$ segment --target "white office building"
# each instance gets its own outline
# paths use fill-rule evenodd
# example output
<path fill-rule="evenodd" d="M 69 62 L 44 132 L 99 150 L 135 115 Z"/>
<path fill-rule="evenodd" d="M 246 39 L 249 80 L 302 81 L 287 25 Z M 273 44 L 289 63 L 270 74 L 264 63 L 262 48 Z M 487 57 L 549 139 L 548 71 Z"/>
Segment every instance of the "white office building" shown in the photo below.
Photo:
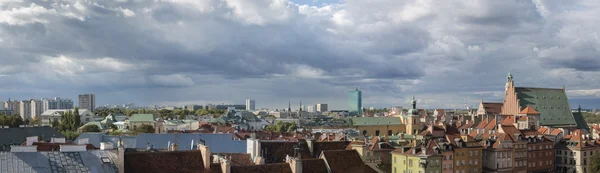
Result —
<path fill-rule="evenodd" d="M 59 97 L 56 97 L 52 99 L 42 98 L 43 106 L 42 110 L 43 109 L 42 113 L 48 110 L 63 109 L 72 109 L 74 108 L 74 104 L 72 100 L 70 99 L 63 99 Z"/>
<path fill-rule="evenodd" d="M 29 100 L 24 100 L 19 102 L 19 114 L 23 120 L 29 119 L 33 118 L 31 116 L 31 101 Z"/>
<path fill-rule="evenodd" d="M 33 118 L 39 117 L 44 111 L 43 108 L 43 104 L 42 100 L 32 100 L 34 99 L 30 100 L 30 105 L 31 113 L 30 117 Z"/>
<path fill-rule="evenodd" d="M 86 109 L 90 111 L 91 112 L 93 112 L 95 108 L 95 94 L 80 94 L 78 98 L 79 103 L 78 105 L 80 109 Z"/>
<path fill-rule="evenodd" d="M 255 110 L 255 100 L 247 99 L 246 100 L 246 110 L 250 111 Z"/>
<path fill-rule="evenodd" d="M 328 104 L 317 104 L 316 107 L 316 111 L 321 112 L 327 112 L 328 110 Z"/>

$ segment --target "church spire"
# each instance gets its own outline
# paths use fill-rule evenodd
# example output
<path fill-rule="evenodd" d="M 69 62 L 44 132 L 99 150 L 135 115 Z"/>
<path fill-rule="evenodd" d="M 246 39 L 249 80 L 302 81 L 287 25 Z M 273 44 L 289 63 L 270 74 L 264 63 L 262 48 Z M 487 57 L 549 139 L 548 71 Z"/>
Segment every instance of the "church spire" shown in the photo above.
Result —
<path fill-rule="evenodd" d="M 288 103 L 288 112 L 291 112 L 291 100 L 289 100 Z"/>
<path fill-rule="evenodd" d="M 300 99 L 300 103 L 299 106 L 300 104 L 299 111 L 300 112 L 302 112 L 302 101 Z"/>

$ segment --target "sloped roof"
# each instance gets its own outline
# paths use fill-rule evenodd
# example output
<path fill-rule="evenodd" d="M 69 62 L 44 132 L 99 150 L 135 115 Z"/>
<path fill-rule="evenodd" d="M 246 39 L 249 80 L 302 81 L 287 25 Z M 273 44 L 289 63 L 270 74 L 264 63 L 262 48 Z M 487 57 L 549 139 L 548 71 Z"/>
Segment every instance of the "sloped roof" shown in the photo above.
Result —
<path fill-rule="evenodd" d="M 589 133 L 590 131 L 590 129 L 583 116 L 581 112 L 575 112 L 574 111 L 573 116 L 577 125 L 577 128 L 580 129 L 584 130 L 584 132 Z"/>
<path fill-rule="evenodd" d="M 356 150 L 332 150 L 328 151 L 323 151 L 323 155 L 326 162 L 329 166 L 332 173 L 363 173 L 365 169 L 365 165 L 362 160 L 360 156 Z"/>
<path fill-rule="evenodd" d="M 356 117 L 351 119 L 354 126 L 369 125 L 398 125 L 402 124 L 401 119 L 398 117 Z"/>
<path fill-rule="evenodd" d="M 224 156 L 228 159 L 230 160 L 232 165 L 255 165 L 252 161 L 251 155 L 247 153 L 211 153 L 211 161 L 213 157 L 212 155 L 220 155 Z"/>
<path fill-rule="evenodd" d="M 291 166 L 287 163 L 277 163 L 273 164 L 254 165 L 248 166 L 231 166 L 231 173 L 292 173 Z"/>
<path fill-rule="evenodd" d="M 337 150 L 344 150 L 350 143 L 350 141 L 327 141 L 323 142 L 314 142 L 313 147 L 313 152 L 315 157 L 318 157 L 321 153 L 322 151 Z"/>
<path fill-rule="evenodd" d="M 537 88 L 515 87 L 515 91 L 519 100 L 520 107 L 524 108 L 530 106 L 541 114 L 540 125 L 576 125 L 568 100 L 567 96 L 563 89 Z"/>
<path fill-rule="evenodd" d="M 151 122 L 155 121 L 155 117 L 154 114 L 134 114 L 129 118 L 129 122 Z"/>
<path fill-rule="evenodd" d="M 324 160 L 319 158 L 320 159 L 303 159 L 302 162 L 302 170 L 303 172 L 316 173 L 328 173 L 327 167 Z"/>
<path fill-rule="evenodd" d="M 124 163 L 125 172 L 141 172 L 148 173 L 171 172 L 205 173 L 209 173 L 211 171 L 209 169 L 205 168 L 203 163 L 202 152 L 198 150 L 188 151 L 181 151 L 159 152 L 130 152 L 129 153 L 127 149 L 124 156 Z"/>
<path fill-rule="evenodd" d="M 528 106 L 524 108 L 520 113 L 520 114 L 533 115 L 537 115 L 541 114 L 530 106 Z"/>
<path fill-rule="evenodd" d="M 502 121 L 500 124 L 509 126 L 514 125 L 512 124 L 516 121 L 514 121 L 514 117 L 512 116 L 505 116 L 507 117 L 503 120 Z"/>
<path fill-rule="evenodd" d="M 482 103 L 485 110 L 486 114 L 494 115 L 499 114 L 501 114 L 501 109 L 503 105 L 503 103 L 496 103 L 488 102 L 484 102 Z"/>
<path fill-rule="evenodd" d="M 15 145 L 19 145 L 25 142 L 27 137 L 34 136 L 42 137 L 46 141 L 50 141 L 52 137 L 61 138 L 65 138 L 62 134 L 53 128 L 46 126 L 39 127 L 30 127 L 8 128 L 4 128 L 0 129 L 0 147 L 4 145 L 6 146 Z M 10 148 L 5 148 L 8 150 Z"/>
<path fill-rule="evenodd" d="M 305 148 L 299 145 L 306 145 L 306 143 L 295 142 L 279 141 L 261 141 L 260 145 L 263 156 L 266 164 L 275 163 L 281 163 L 285 161 L 286 156 L 294 156 L 295 151 L 293 147 L 297 146 L 300 148 Z M 302 149 L 298 152 L 300 152 L 301 158 L 311 158 L 310 150 Z"/>
<path fill-rule="evenodd" d="M 15 172 L 23 173 L 46 172 L 53 172 L 53 170 L 61 170 L 65 172 L 80 172 L 103 173 L 117 173 L 116 164 L 118 155 L 115 152 L 106 150 L 89 150 L 91 151 L 79 152 L 0 152 L 0 172 Z M 105 157 L 109 159 L 110 163 L 105 165 L 100 158 Z"/>

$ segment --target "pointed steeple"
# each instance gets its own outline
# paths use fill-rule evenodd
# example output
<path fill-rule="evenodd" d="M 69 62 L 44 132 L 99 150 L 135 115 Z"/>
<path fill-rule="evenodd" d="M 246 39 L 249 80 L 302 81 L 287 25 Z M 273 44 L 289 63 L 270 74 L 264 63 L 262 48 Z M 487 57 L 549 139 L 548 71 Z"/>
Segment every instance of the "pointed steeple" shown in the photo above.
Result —
<path fill-rule="evenodd" d="M 289 100 L 288 103 L 288 112 L 291 112 L 291 100 Z"/>
<path fill-rule="evenodd" d="M 300 105 L 299 103 L 300 108 L 299 106 L 299 112 L 302 112 L 302 101 L 300 99 Z"/>
<path fill-rule="evenodd" d="M 581 105 L 579 103 L 578 109 L 578 113 L 581 113 Z"/>

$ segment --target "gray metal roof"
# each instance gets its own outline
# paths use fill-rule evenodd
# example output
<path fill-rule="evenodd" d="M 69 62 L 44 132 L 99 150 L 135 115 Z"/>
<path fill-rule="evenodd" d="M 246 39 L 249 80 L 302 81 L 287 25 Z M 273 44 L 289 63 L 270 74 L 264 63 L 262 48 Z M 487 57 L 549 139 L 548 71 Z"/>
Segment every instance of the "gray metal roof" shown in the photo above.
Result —
<path fill-rule="evenodd" d="M 19 145 L 25 142 L 27 137 L 36 136 L 43 137 L 45 141 L 49 141 L 52 137 L 61 138 L 65 138 L 62 134 L 53 128 L 46 126 L 42 126 L 40 127 L 25 127 L 0 129 L 0 152 L 4 147 L 5 151 L 10 151 L 9 146 L 12 145 Z"/>
<path fill-rule="evenodd" d="M 147 143 L 150 142 L 154 149 L 168 149 L 168 144 L 177 141 L 180 150 L 185 150 L 196 149 L 195 145 L 199 143 L 201 140 L 205 141 L 206 146 L 210 147 L 211 152 L 232 153 L 245 153 L 247 144 L 245 140 L 232 140 L 232 134 L 215 134 L 193 133 L 184 133 L 182 134 L 140 134 L 137 136 L 123 136 L 121 138 L 126 148 L 146 148 Z M 100 142 L 112 142 L 114 147 L 116 148 L 120 136 L 111 136 L 98 133 L 82 133 L 75 141 L 81 139 L 88 138 L 90 144 L 91 144 L 98 148 L 100 147 Z M 192 148 L 192 141 L 194 142 L 194 146 Z"/>
<path fill-rule="evenodd" d="M 115 173 L 119 171 L 116 165 L 117 159 L 117 155 L 115 151 L 93 150 L 84 152 L 0 152 L 0 173 L 7 173 L 17 172 L 24 173 L 31 173 L 35 172 L 44 173 L 71 172 L 111 173 Z M 106 158 L 109 163 L 103 163 L 102 158 Z"/>

